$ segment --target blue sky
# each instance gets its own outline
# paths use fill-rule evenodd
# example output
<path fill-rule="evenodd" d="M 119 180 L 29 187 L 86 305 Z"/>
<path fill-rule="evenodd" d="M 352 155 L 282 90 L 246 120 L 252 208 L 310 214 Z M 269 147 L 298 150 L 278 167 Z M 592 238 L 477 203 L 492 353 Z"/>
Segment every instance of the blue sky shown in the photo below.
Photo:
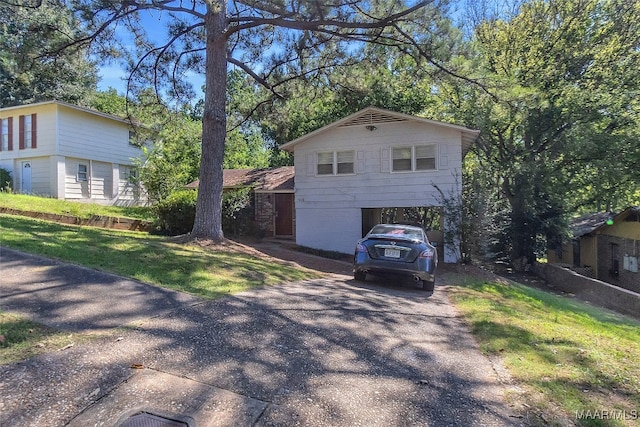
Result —
<path fill-rule="evenodd" d="M 128 76 L 125 65 L 121 64 L 114 60 L 110 63 L 99 66 L 99 75 L 98 90 L 106 90 L 111 87 L 116 89 L 119 94 L 125 94 L 127 84 L 126 80 Z M 166 36 L 168 13 L 155 10 L 149 10 L 140 14 L 140 18 L 142 26 L 146 31 L 147 35 L 151 40 L 161 43 L 166 40 Z M 204 83 L 204 75 L 192 74 L 189 79 L 192 83 L 197 94 Z M 127 32 L 123 31 L 116 34 L 126 42 L 133 44 L 131 37 Z"/>

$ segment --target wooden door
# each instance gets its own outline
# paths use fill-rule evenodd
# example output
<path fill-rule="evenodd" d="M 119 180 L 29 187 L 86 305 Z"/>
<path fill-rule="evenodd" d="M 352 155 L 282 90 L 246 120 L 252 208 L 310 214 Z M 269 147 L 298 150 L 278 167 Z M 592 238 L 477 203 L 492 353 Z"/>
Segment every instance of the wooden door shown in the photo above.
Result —
<path fill-rule="evenodd" d="M 293 224 L 294 194 L 290 193 L 275 193 L 275 236 L 293 236 Z"/>

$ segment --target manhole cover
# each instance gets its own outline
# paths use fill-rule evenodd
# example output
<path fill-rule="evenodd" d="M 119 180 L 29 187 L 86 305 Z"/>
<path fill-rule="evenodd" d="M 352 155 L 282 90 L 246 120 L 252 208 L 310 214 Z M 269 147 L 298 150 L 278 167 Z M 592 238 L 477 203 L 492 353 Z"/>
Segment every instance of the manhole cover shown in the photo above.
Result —
<path fill-rule="evenodd" d="M 120 427 L 189 427 L 188 423 L 183 422 L 163 417 L 148 413 L 140 413 L 130 417 L 121 424 Z"/>

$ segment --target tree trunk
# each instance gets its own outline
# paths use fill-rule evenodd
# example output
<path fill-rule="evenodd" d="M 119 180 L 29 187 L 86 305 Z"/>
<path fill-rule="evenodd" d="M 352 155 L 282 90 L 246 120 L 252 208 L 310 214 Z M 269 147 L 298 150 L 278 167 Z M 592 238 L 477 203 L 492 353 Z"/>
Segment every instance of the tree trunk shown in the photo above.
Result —
<path fill-rule="evenodd" d="M 201 239 L 210 239 L 216 242 L 221 242 L 224 238 L 222 227 L 222 208 L 223 162 L 226 134 L 226 117 L 227 57 L 225 27 L 226 23 L 226 6 L 225 1 L 208 2 L 208 9 L 205 21 L 206 37 L 206 53 L 205 98 L 203 118 L 202 151 L 196 212 L 192 236 Z"/>

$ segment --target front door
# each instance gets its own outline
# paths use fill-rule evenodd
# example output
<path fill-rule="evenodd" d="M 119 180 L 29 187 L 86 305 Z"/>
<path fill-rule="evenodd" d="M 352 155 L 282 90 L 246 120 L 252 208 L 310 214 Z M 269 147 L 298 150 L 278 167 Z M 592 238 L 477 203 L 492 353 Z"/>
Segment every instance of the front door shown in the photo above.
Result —
<path fill-rule="evenodd" d="M 26 194 L 30 194 L 32 190 L 32 183 L 31 176 L 32 178 L 31 164 L 28 160 L 22 163 L 21 182 L 21 192 Z"/>
<path fill-rule="evenodd" d="M 293 236 L 293 224 L 294 194 L 290 193 L 281 193 L 283 194 L 275 193 L 275 212 L 276 216 L 275 221 L 275 236 Z"/>

